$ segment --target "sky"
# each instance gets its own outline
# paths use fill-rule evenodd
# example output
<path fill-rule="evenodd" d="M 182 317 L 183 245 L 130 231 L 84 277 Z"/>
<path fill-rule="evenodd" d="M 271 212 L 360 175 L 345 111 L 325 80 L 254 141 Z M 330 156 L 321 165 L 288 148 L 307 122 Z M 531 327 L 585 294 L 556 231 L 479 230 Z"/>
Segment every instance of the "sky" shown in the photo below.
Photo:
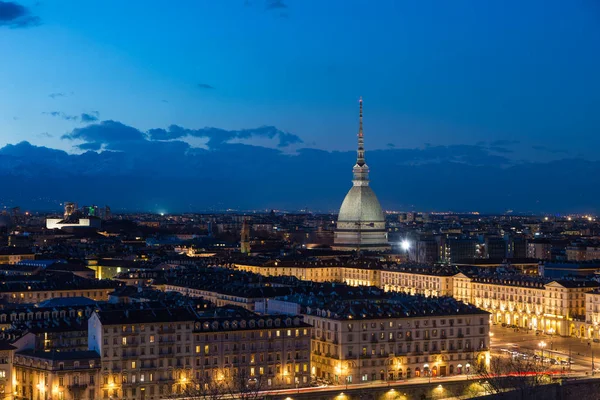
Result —
<path fill-rule="evenodd" d="M 336 209 L 349 185 L 356 141 L 358 98 L 364 98 L 365 143 L 374 185 L 385 209 L 416 209 L 501 211 L 510 208 L 545 212 L 596 211 L 595 177 L 600 159 L 600 4 L 594 0 L 467 1 L 329 0 L 181 0 L 170 4 L 153 0 L 57 1 L 0 1 L 0 180 L 15 190 L 0 192 L 0 205 L 50 206 L 66 199 L 110 203 L 124 209 L 293 208 Z M 133 179 L 146 184 L 139 194 L 126 189 Z M 182 177 L 187 191 L 169 186 Z M 45 187 L 42 195 L 30 187 Z M 455 199 L 457 189 L 465 192 Z"/>

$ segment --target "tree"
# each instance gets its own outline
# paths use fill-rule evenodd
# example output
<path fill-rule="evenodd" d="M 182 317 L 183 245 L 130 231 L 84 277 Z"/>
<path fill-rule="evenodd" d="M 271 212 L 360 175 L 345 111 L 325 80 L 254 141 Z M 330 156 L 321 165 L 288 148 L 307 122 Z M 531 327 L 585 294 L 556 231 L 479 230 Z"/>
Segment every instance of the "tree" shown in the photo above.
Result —
<path fill-rule="evenodd" d="M 262 398 L 261 392 L 264 387 L 264 375 L 253 376 L 249 376 L 244 368 L 239 371 L 228 369 L 214 371 L 209 374 L 200 374 L 198 378 L 184 383 L 179 384 L 179 390 L 174 390 L 168 399 L 205 400 L 222 400 L 226 399 L 249 400 L 257 400 Z"/>
<path fill-rule="evenodd" d="M 506 356 L 492 356 L 488 365 L 484 362 L 475 364 L 478 377 L 482 380 L 482 385 L 487 392 L 494 394 L 513 391 L 523 400 L 535 399 L 539 392 L 539 387 L 546 384 L 550 383 L 551 366 L 536 357 L 532 354 L 520 354 L 516 356 L 510 354 Z"/>
<path fill-rule="evenodd" d="M 241 400 L 256 400 L 262 397 L 260 393 L 264 386 L 264 375 L 251 376 L 247 374 L 246 370 L 243 368 L 232 374 L 230 378 L 226 380 L 227 393 L 233 398 Z"/>
<path fill-rule="evenodd" d="M 180 392 L 171 394 L 170 399 L 175 399 L 184 398 L 192 400 L 221 400 L 228 396 L 229 392 L 224 380 L 214 379 L 203 374 L 202 377 L 186 383 Z"/>

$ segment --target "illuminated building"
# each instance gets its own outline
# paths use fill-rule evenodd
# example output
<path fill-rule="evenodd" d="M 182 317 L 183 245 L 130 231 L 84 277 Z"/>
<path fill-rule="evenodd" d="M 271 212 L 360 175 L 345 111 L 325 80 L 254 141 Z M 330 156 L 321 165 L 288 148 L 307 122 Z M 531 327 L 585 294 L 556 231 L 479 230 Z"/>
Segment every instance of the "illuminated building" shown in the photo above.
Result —
<path fill-rule="evenodd" d="M 585 319 L 585 307 L 586 293 L 598 288 L 599 283 L 591 281 L 546 280 L 524 276 L 511 276 L 475 277 L 471 278 L 461 273 L 454 277 L 454 295 L 457 299 L 467 302 L 491 313 L 492 323 L 499 324 L 513 325 L 523 328 L 542 331 L 563 336 L 574 335 L 579 326 Z"/>
<path fill-rule="evenodd" d="M 268 300 L 265 304 L 265 311 L 272 312 L 288 310 L 293 313 L 300 310 L 305 320 L 313 326 L 311 372 L 314 377 L 326 379 L 335 384 L 352 384 L 383 380 L 393 380 L 423 376 L 445 376 L 468 373 L 475 362 L 485 362 L 489 356 L 489 313 L 473 306 L 460 303 L 451 298 L 428 298 L 403 294 L 384 293 L 371 288 L 353 289 L 331 285 L 331 291 L 320 285 L 318 294 L 299 294 Z"/>
<path fill-rule="evenodd" d="M 8 264 L 13 265 L 18 263 L 24 260 L 35 260 L 35 254 L 31 250 L 22 248 L 15 248 L 11 247 L 11 248 L 0 249 L 0 264 Z"/>
<path fill-rule="evenodd" d="M 63 400 L 94 399 L 98 398 L 96 394 L 100 369 L 100 357 L 96 351 L 52 352 L 25 350 L 16 353 L 13 360 L 14 370 L 13 383 L 14 399 L 18 400 L 33 399 L 54 399 Z"/>
<path fill-rule="evenodd" d="M 240 249 L 241 253 L 245 254 L 249 254 L 250 252 L 250 228 L 247 219 L 244 218 L 241 231 L 241 244 Z"/>
<path fill-rule="evenodd" d="M 138 394 L 144 398 L 157 399 L 181 389 L 182 378 L 191 379 L 192 375 L 193 340 L 192 331 L 196 315 L 186 309 L 152 309 L 148 310 L 120 310 L 95 312 L 88 321 L 89 348 L 98 352 L 102 358 L 102 374 L 98 392 L 102 398 L 138 398 Z"/>
<path fill-rule="evenodd" d="M 102 311 L 95 313 L 89 320 L 89 347 L 101 355 L 102 370 L 98 387 L 99 398 L 110 398 L 163 399 L 174 394 L 180 395 L 200 384 L 216 381 L 231 382 L 235 376 L 244 376 L 249 385 L 260 380 L 261 388 L 291 388 L 307 386 L 309 382 L 310 346 L 311 327 L 296 316 L 262 316 L 249 312 L 230 313 L 226 308 L 222 313 L 212 310 L 209 315 L 196 314 L 188 308 L 171 309 L 163 308 L 150 309 Z"/>
<path fill-rule="evenodd" d="M 391 249 L 387 239 L 385 218 L 379 202 L 374 192 L 369 185 L 369 169 L 365 161 L 365 156 L 362 119 L 362 98 L 360 104 L 358 142 L 357 161 L 353 168 L 353 185 L 343 201 L 338 215 L 337 226 L 334 236 L 334 243 L 333 248 L 337 250 L 361 250 L 384 251 Z"/>

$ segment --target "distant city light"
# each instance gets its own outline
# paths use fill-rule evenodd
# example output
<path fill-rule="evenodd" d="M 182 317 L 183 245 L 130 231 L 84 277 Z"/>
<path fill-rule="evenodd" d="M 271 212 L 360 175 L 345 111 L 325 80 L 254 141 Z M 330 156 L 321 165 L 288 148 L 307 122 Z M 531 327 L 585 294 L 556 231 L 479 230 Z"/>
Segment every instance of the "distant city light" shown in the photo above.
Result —
<path fill-rule="evenodd" d="M 403 251 L 407 251 L 409 250 L 411 246 L 409 241 L 405 239 L 401 243 L 401 247 Z"/>

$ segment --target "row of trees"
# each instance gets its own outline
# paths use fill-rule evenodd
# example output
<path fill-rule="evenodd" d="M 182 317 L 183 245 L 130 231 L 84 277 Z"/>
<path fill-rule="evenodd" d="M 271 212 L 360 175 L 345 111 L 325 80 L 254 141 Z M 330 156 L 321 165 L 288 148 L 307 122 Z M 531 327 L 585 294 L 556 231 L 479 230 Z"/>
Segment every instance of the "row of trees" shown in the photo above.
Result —
<path fill-rule="evenodd" d="M 235 398 L 241 400 L 257 400 L 261 398 L 260 392 L 264 389 L 265 383 L 264 375 L 253 376 L 249 376 L 243 370 L 232 375 L 215 377 L 205 376 L 182 383 L 181 390 L 179 393 L 174 393 L 168 398 L 175 399 L 179 399 L 183 398 L 193 400 L 218 400 Z"/>
<path fill-rule="evenodd" d="M 516 397 L 523 400 L 536 398 L 540 387 L 551 382 L 554 372 L 551 365 L 538 359 L 532 354 L 526 354 L 526 357 L 520 356 L 492 356 L 489 363 L 481 362 L 475 364 L 475 374 L 486 393 L 495 394 L 510 392 L 514 394 L 512 398 Z M 266 383 L 265 375 L 249 376 L 243 369 L 233 374 L 217 376 L 205 376 L 182 383 L 180 392 L 171 394 L 170 399 L 211 400 L 237 399 L 242 400 L 258 400 L 262 398 Z"/>
<path fill-rule="evenodd" d="M 515 393 L 511 398 L 530 399 L 538 398 L 541 386 L 551 383 L 554 372 L 550 363 L 544 362 L 536 357 L 532 353 L 518 356 L 509 355 L 505 356 L 492 356 L 488 364 L 480 363 L 476 366 L 476 375 L 481 379 L 481 383 L 486 392 L 492 394 L 496 394 L 508 392 Z"/>

